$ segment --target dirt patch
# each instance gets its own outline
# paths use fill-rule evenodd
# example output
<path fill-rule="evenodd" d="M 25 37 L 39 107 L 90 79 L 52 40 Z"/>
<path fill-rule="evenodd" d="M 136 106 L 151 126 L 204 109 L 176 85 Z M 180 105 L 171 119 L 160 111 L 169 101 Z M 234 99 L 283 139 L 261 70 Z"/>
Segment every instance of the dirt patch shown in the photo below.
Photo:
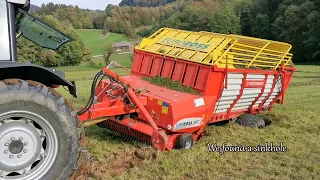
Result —
<path fill-rule="evenodd" d="M 69 109 L 70 107 L 72 111 L 73 110 L 74 112 L 75 109 L 72 103 L 70 102 L 72 101 L 68 101 L 66 98 L 65 101 L 65 105 L 66 103 L 69 107 Z"/>
<path fill-rule="evenodd" d="M 82 152 L 81 151 L 77 162 L 78 168 L 79 169 L 75 170 L 70 178 L 70 180 L 78 180 L 84 175 L 83 172 L 83 171 L 87 171 L 88 167 L 89 169 L 87 162 L 86 163 L 88 157 L 84 157 L 88 154 L 86 154 Z M 87 145 L 87 141 L 85 135 L 86 134 L 82 131 L 80 135 L 80 137 L 79 144 L 81 148 L 85 148 Z M 81 132 L 82 128 L 82 124 L 80 123 L 79 123 L 79 129 Z"/>
<path fill-rule="evenodd" d="M 102 39 L 102 40 L 108 37 L 111 33 L 109 33 L 105 35 Z"/>
<path fill-rule="evenodd" d="M 38 82 L 30 80 L 25 81 L 29 84 L 28 85 L 36 87 L 40 87 L 42 84 Z"/>
<path fill-rule="evenodd" d="M 60 97 L 62 96 L 55 90 L 53 88 L 49 88 L 49 89 L 55 96 Z"/>
<path fill-rule="evenodd" d="M 6 88 L 6 83 L 5 85 L 4 81 L 0 81 L 0 87 L 5 88 Z"/>
<path fill-rule="evenodd" d="M 277 113 L 273 112 L 269 112 L 267 113 L 257 114 L 265 120 L 266 126 L 270 125 L 274 122 L 286 121 L 290 119 L 289 115 L 288 115 L 284 113 Z"/>
<path fill-rule="evenodd" d="M 8 79 L 4 80 L 5 84 L 10 85 L 15 85 L 20 83 L 20 80 L 18 79 Z"/>
<path fill-rule="evenodd" d="M 158 152 L 151 146 L 147 148 L 135 148 L 132 150 L 127 151 L 123 150 L 112 154 L 107 160 L 103 161 L 94 160 L 91 162 L 82 165 L 79 170 L 77 170 L 69 180 L 74 180 L 99 179 L 103 179 L 107 176 L 115 177 L 129 170 L 137 168 L 144 163 L 150 161 L 154 160 L 158 158 Z M 78 163 L 83 163 L 82 161 Z"/>

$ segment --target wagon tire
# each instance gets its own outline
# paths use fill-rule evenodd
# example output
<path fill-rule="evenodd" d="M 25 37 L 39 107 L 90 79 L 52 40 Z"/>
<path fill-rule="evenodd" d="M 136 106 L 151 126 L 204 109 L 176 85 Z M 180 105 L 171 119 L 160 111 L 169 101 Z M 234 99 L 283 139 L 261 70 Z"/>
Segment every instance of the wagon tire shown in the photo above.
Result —
<path fill-rule="evenodd" d="M 178 138 L 176 144 L 176 149 L 191 149 L 191 148 L 193 144 L 193 136 L 191 134 L 185 133 L 186 134 L 181 134 Z"/>
<path fill-rule="evenodd" d="M 250 114 L 244 114 L 237 118 L 237 120 L 235 122 L 242 126 L 244 126 L 248 127 L 261 129 L 265 127 L 265 123 L 264 119 L 263 119 L 260 117 L 256 115 Z"/>
<path fill-rule="evenodd" d="M 0 179 L 10 179 L 33 180 L 37 179 L 46 180 L 63 180 L 68 179 L 77 167 L 77 162 L 81 151 L 79 143 L 81 132 L 76 113 L 66 100 L 60 95 L 52 89 L 42 84 L 32 81 L 27 81 L 16 79 L 10 79 L 8 80 L 0 81 L 0 150 Z"/>

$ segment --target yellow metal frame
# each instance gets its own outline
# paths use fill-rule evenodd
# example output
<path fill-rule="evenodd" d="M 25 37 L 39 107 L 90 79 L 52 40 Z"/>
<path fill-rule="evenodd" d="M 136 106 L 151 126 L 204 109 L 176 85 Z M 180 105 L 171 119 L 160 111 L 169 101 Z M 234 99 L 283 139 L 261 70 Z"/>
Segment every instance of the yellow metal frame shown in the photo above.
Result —
<path fill-rule="evenodd" d="M 215 65 L 222 68 L 228 66 L 228 68 L 252 68 L 250 67 L 261 68 L 276 69 L 282 66 L 289 66 L 292 59 L 293 54 L 290 53 L 292 46 L 286 43 L 256 38 L 237 35 L 229 35 L 207 32 L 194 32 L 174 29 L 166 28 L 162 28 L 148 38 L 145 38 L 135 49 L 148 52 L 184 60 L 212 66 Z"/>

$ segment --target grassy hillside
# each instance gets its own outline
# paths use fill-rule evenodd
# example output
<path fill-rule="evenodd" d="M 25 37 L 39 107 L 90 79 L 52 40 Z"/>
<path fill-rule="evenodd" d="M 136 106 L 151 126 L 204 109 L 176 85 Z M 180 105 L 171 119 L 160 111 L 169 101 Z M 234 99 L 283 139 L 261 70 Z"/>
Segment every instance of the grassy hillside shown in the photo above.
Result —
<path fill-rule="evenodd" d="M 112 179 L 116 177 L 120 179 L 317 179 L 320 174 L 319 132 L 320 126 L 319 98 L 320 94 L 320 66 L 297 66 L 298 69 L 287 92 L 285 105 L 277 105 L 274 110 L 262 115 L 272 123 L 264 129 L 254 129 L 243 127 L 232 123 L 222 126 L 210 126 L 206 128 L 206 135 L 195 144 L 191 150 L 185 151 L 174 150 L 163 152 L 155 151 L 153 147 L 127 141 L 121 138 L 114 137 L 95 126 L 90 127 L 86 131 L 88 142 L 87 148 L 94 159 L 90 164 L 85 175 L 95 179 Z M 245 142 L 247 146 L 263 145 L 267 142 L 273 142 L 277 147 L 281 141 L 288 148 L 288 152 L 278 153 L 267 153 L 231 152 L 221 155 L 215 152 L 209 153 L 207 149 L 207 143 L 212 143 L 234 145 L 241 145 Z M 77 84 L 83 85 L 79 89 L 80 98 L 74 99 L 68 96 L 77 108 L 81 107 L 87 102 L 91 82 L 82 79 L 95 73 L 100 69 L 93 67 L 71 67 L 63 68 L 68 78 L 77 79 Z M 67 96 L 67 92 L 61 88 L 61 93 Z M 118 71 L 121 75 L 129 72 Z"/>
<path fill-rule="evenodd" d="M 130 68 L 131 68 L 132 63 L 133 53 L 127 53 L 123 54 L 113 54 L 110 58 L 110 62 L 113 61 L 114 61 L 120 64 L 125 67 Z M 97 65 L 103 66 L 105 65 L 104 58 L 101 56 L 97 57 L 93 57 L 91 61 L 92 62 L 96 63 L 94 64 Z M 90 65 L 88 61 L 87 63 L 84 63 L 84 65 Z"/>
<path fill-rule="evenodd" d="M 110 44 L 122 41 L 128 41 L 128 39 L 126 36 L 114 33 L 109 34 L 107 37 L 101 33 L 101 30 L 93 29 L 78 29 L 80 30 L 76 30 L 79 34 L 81 38 L 86 45 L 88 47 L 92 50 L 92 54 L 94 55 L 98 55 L 103 53 L 103 48 L 104 50 L 105 46 L 110 45 Z"/>

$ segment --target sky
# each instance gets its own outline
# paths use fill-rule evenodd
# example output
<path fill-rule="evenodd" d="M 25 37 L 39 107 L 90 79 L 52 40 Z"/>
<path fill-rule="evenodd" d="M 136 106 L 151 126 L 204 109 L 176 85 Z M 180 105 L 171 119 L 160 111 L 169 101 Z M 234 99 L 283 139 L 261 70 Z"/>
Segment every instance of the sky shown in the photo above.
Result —
<path fill-rule="evenodd" d="M 76 5 L 78 5 L 80 8 L 94 10 L 95 10 L 99 9 L 104 11 L 108 4 L 112 4 L 117 5 L 119 4 L 121 0 L 31 0 L 31 4 L 38 5 L 36 6 L 41 6 L 42 3 L 47 3 L 52 2 L 56 4 Z"/>

